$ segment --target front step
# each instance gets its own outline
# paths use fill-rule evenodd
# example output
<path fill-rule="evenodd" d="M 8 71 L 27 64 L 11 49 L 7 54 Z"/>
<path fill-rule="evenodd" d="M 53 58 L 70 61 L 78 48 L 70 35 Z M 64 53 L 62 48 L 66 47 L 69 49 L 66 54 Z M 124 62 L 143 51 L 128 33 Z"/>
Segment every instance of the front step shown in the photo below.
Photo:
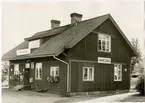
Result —
<path fill-rule="evenodd" d="M 31 85 L 24 85 L 24 88 L 22 89 L 26 90 L 30 90 L 31 89 Z"/>
<path fill-rule="evenodd" d="M 25 87 L 22 85 L 18 85 L 13 88 L 18 91 L 19 91 L 23 89 Z"/>

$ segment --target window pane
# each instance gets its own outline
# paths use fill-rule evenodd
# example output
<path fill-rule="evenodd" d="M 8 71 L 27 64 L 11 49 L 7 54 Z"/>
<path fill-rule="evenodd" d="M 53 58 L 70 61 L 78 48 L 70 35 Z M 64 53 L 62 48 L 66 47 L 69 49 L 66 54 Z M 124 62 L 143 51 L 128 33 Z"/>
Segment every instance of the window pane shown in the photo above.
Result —
<path fill-rule="evenodd" d="M 122 79 L 122 65 L 118 64 L 115 64 L 114 67 L 114 80 L 117 81 L 121 81 Z"/>
<path fill-rule="evenodd" d="M 39 73 L 38 68 L 36 68 L 37 72 L 36 70 L 36 78 L 38 78 L 38 71 Z"/>
<path fill-rule="evenodd" d="M 99 40 L 99 50 L 101 50 L 101 40 Z"/>
<path fill-rule="evenodd" d="M 97 48 L 101 51 L 110 52 L 111 46 L 111 40 L 109 35 L 101 34 L 99 34 L 99 41 L 98 45 L 99 47 Z"/>
<path fill-rule="evenodd" d="M 90 68 L 89 71 L 89 80 L 92 80 L 92 68 Z"/>
<path fill-rule="evenodd" d="M 86 80 L 88 76 L 87 72 L 88 73 L 87 71 L 89 70 L 86 68 L 84 68 L 84 76 L 83 76 L 85 80 Z"/>
<path fill-rule="evenodd" d="M 30 68 L 30 64 L 28 63 L 26 63 L 25 66 L 25 68 Z"/>
<path fill-rule="evenodd" d="M 36 63 L 36 68 L 35 72 L 36 70 L 35 74 L 35 78 L 38 79 L 42 79 L 42 63 Z"/>
<path fill-rule="evenodd" d="M 53 76 L 58 76 L 59 74 L 59 67 L 51 67 L 50 70 L 50 75 Z"/>
<path fill-rule="evenodd" d="M 39 68 L 39 78 L 42 78 L 42 70 L 43 69 Z"/>
<path fill-rule="evenodd" d="M 19 70 L 19 64 L 15 64 L 14 67 L 14 74 L 17 75 L 18 75 L 20 71 Z"/>
<path fill-rule="evenodd" d="M 105 41 L 102 41 L 102 46 L 103 44 L 102 48 L 104 52 L 105 50 Z"/>
<path fill-rule="evenodd" d="M 57 67 L 56 69 L 56 76 L 60 75 L 59 74 L 59 71 Z"/>

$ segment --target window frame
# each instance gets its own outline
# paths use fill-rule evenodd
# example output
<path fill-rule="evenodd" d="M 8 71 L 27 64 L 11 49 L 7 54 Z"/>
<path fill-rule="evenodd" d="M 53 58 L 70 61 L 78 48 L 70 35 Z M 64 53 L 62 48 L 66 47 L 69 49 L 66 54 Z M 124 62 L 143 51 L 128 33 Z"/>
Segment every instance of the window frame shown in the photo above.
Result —
<path fill-rule="evenodd" d="M 98 33 L 98 51 L 101 52 L 110 53 L 111 51 L 111 35 L 106 34 L 102 33 Z M 99 48 L 99 40 L 101 40 L 101 41 L 105 39 L 100 39 L 100 35 L 105 36 L 109 36 L 109 39 L 110 40 L 105 40 L 105 44 L 106 43 L 108 42 L 109 41 L 109 48 L 108 47 L 109 51 L 106 51 L 107 45 L 107 44 L 105 46 L 105 52 L 102 48 L 102 43 L 101 46 L 101 51 Z"/>
<path fill-rule="evenodd" d="M 123 76 L 122 66 L 123 68 L 122 64 L 116 64 L 118 63 L 114 64 L 114 81 L 122 81 L 122 74 Z M 115 77 L 115 71 L 116 73 L 115 69 L 115 65 L 116 67 L 117 65 L 118 69 L 117 73 L 118 72 L 120 71 L 121 73 L 120 77 L 121 75 L 121 78 L 119 79 L 118 80 L 119 74 L 116 80 Z M 120 69 L 119 67 L 120 66 Z"/>
<path fill-rule="evenodd" d="M 32 49 L 39 48 L 41 43 L 40 39 L 35 39 L 37 40 L 33 40 L 29 41 L 28 46 L 29 49 Z M 37 45 L 36 46 L 36 44 L 37 44 Z"/>
<path fill-rule="evenodd" d="M 83 67 L 82 76 L 83 82 L 90 81 L 94 81 L 94 67 L 92 66 L 85 66 Z M 87 70 L 88 76 L 86 80 L 84 77 L 84 69 L 87 68 Z M 91 75 L 89 73 L 91 67 L 92 71 L 92 79 L 89 79 L 89 75 Z"/>
<path fill-rule="evenodd" d="M 55 75 L 54 76 L 59 76 L 60 75 L 59 72 L 59 66 L 51 66 L 50 69 L 50 76 L 53 76 L 52 73 L 52 68 L 58 68 L 58 75 L 56 75 L 56 69 L 55 71 Z"/>
<path fill-rule="evenodd" d="M 19 65 L 20 64 L 14 64 L 14 75 L 16 75 L 20 74 L 20 70 Z M 16 65 L 18 66 L 18 71 L 16 71 Z"/>
<path fill-rule="evenodd" d="M 31 68 L 30 67 L 30 63 L 25 63 L 25 68 Z M 29 67 L 27 67 L 27 66 L 28 66 Z"/>
<path fill-rule="evenodd" d="M 37 63 L 35 65 L 35 79 L 38 80 L 42 80 L 43 76 L 42 78 L 43 71 L 42 73 L 42 63 L 38 62 L 40 63 Z M 41 64 L 41 73 L 41 78 L 40 75 L 40 69 L 39 71 L 40 68 L 39 69 L 37 68 L 37 65 L 40 64 Z M 38 69 L 38 72 L 38 74 L 37 73 L 37 69 Z M 37 78 L 37 75 L 39 76 Z M 40 66 L 38 66 L 39 67 L 40 67 Z"/>

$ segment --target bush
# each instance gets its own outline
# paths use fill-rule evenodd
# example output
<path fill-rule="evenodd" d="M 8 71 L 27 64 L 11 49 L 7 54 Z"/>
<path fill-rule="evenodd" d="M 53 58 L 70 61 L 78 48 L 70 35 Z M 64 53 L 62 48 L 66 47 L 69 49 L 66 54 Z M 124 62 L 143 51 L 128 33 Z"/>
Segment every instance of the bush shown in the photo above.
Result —
<path fill-rule="evenodd" d="M 143 75 L 139 77 L 139 80 L 136 86 L 137 91 L 142 95 L 144 95 L 144 75 Z"/>

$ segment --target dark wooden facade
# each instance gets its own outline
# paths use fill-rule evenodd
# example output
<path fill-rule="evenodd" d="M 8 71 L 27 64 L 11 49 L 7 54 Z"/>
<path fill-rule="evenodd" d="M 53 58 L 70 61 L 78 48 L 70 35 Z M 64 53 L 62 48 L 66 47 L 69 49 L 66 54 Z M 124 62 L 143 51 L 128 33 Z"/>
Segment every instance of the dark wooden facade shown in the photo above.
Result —
<path fill-rule="evenodd" d="M 66 88 L 67 82 L 66 84 L 67 79 L 66 81 L 67 77 L 67 71 L 66 64 L 64 64 L 58 61 L 53 58 L 42 58 L 37 59 L 31 59 L 29 63 L 34 62 L 34 64 L 38 63 L 42 63 L 42 80 L 36 80 L 35 77 L 35 65 L 33 70 L 32 68 L 31 70 L 31 67 L 29 73 L 30 73 L 29 77 L 25 77 L 25 71 L 22 70 L 25 69 L 25 64 L 27 60 L 19 61 L 11 61 L 11 63 L 10 68 L 12 69 L 14 68 L 14 64 L 19 64 L 20 68 L 19 66 L 20 72 L 22 72 L 23 73 L 24 79 L 22 82 L 13 80 L 8 81 L 11 83 L 8 83 L 12 86 L 15 86 L 19 84 L 24 85 L 28 85 L 30 84 L 25 84 L 25 79 L 30 79 L 28 78 L 33 77 L 33 82 L 38 85 L 41 89 L 46 89 L 47 87 L 49 91 L 61 93 L 65 93 L 67 89 Z M 60 79 L 59 83 L 50 83 L 47 81 L 47 77 L 50 76 L 50 67 L 52 66 L 59 66 L 59 71 Z M 14 73 L 10 71 L 10 76 L 14 75 L 12 74 Z M 37 88 L 33 85 L 32 84 L 32 88 L 36 89 Z"/>
<path fill-rule="evenodd" d="M 59 58 L 64 60 L 68 62 L 70 66 L 69 77 L 69 85 L 70 91 L 68 92 L 79 92 L 98 91 L 102 91 L 123 90 L 128 90 L 130 87 L 130 64 L 131 54 L 132 52 L 130 48 L 124 39 L 110 20 L 108 19 L 93 31 L 89 34 L 82 40 L 72 48 L 65 51 L 64 51 L 66 55 L 62 54 L 58 56 Z M 34 82 L 39 85 L 43 88 L 47 88 L 51 91 L 59 92 L 63 93 L 67 92 L 67 65 L 51 57 L 45 58 L 30 59 L 30 61 L 35 63 L 40 62 L 42 63 L 42 72 L 43 72 L 42 76 L 43 80 L 35 80 L 35 69 L 30 69 L 30 76 L 33 77 Z M 105 34 L 111 35 L 111 52 L 109 53 L 99 52 L 98 49 L 98 32 L 103 33 L 107 33 Z M 53 84 L 48 83 L 46 79 L 50 74 L 50 66 L 59 66 L 59 69 L 60 79 L 59 83 Z M 82 78 L 82 70 L 83 66 L 93 66 L 94 68 L 94 81 L 83 81 Z M 123 65 L 122 70 L 122 81 L 114 81 L 114 63 L 119 63 Z M 27 60 L 23 60 L 21 61 L 18 60 L 14 61 L 10 61 L 11 63 L 11 67 L 9 68 L 13 68 L 13 64 L 17 64 L 16 63 L 20 64 L 20 71 L 23 72 L 24 67 Z M 98 57 L 104 57 L 111 58 L 111 64 L 101 64 L 96 61 L 98 61 Z M 14 85 L 19 84 L 14 81 L 10 80 L 10 85 Z M 127 72 L 124 71 L 125 67 L 127 70 Z M 25 82 L 20 82 L 21 85 Z M 10 70 L 10 75 L 12 75 L 12 73 Z"/>
<path fill-rule="evenodd" d="M 69 51 L 69 58 L 71 58 L 72 59 L 71 64 L 71 91 L 73 92 L 77 92 L 77 91 L 81 92 L 86 91 L 99 91 L 124 90 L 128 90 L 130 87 L 130 65 L 131 55 L 131 51 L 128 46 L 125 42 L 123 38 L 117 30 L 110 20 L 108 20 L 105 22 L 91 33 Z M 109 53 L 99 52 L 97 48 L 98 48 L 98 36 L 97 32 L 104 33 L 111 35 L 111 52 Z M 94 66 L 95 68 L 94 74 L 95 78 L 94 77 L 95 81 L 87 81 L 83 82 L 82 77 L 82 70 L 83 66 Z M 122 70 L 122 81 L 114 81 L 114 63 L 119 63 L 123 65 Z M 103 64 L 97 63 L 97 62 L 98 57 L 104 57 L 111 58 L 111 64 Z M 127 72 L 124 71 L 125 67 L 127 70 Z"/>

